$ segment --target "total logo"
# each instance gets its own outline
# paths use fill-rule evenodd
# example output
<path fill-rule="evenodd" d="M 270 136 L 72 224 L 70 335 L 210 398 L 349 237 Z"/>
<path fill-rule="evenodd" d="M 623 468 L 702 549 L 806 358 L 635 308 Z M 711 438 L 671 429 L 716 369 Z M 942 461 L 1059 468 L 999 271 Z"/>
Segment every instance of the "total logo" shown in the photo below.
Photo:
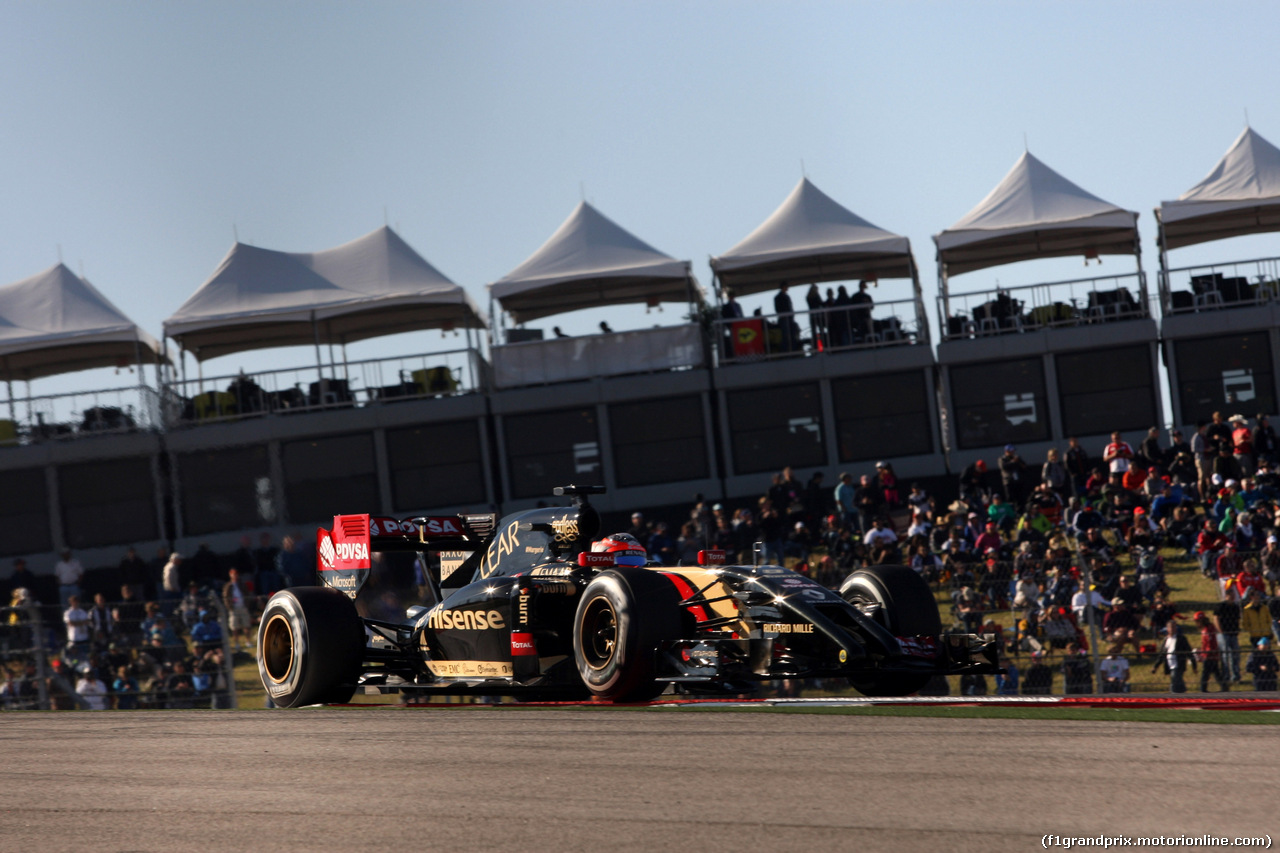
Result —
<path fill-rule="evenodd" d="M 511 648 L 513 656 L 532 656 L 537 654 L 532 633 L 513 632 L 511 636 Z"/>

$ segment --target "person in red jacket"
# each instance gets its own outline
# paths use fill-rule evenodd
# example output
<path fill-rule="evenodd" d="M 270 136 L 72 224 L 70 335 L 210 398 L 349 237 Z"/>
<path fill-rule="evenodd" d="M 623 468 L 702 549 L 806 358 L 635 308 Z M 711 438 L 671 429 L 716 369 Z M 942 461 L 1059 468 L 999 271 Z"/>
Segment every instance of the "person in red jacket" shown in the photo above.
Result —
<path fill-rule="evenodd" d="M 1221 668 L 1220 651 L 1217 638 L 1217 631 L 1212 622 L 1204 612 L 1196 612 L 1194 619 L 1201 632 L 1201 638 L 1200 649 L 1196 656 L 1201 663 L 1200 674 L 1200 692 L 1207 692 L 1210 676 L 1216 678 L 1223 693 L 1229 689 Z"/>
<path fill-rule="evenodd" d="M 1109 466 L 1110 473 L 1123 475 L 1130 470 L 1130 462 L 1133 458 L 1134 454 L 1131 446 L 1121 438 L 1121 433 L 1117 431 L 1111 434 L 1111 441 L 1104 450 L 1103 459 Z"/>
<path fill-rule="evenodd" d="M 1206 578 L 1217 578 L 1216 563 L 1226 541 L 1225 536 L 1219 531 L 1211 518 L 1206 518 L 1203 523 L 1203 527 L 1197 538 L 1196 553 L 1199 560 L 1202 572 Z"/>
<path fill-rule="evenodd" d="M 1260 595 L 1266 595 L 1266 581 L 1261 572 L 1257 559 L 1249 558 L 1244 561 L 1244 568 L 1236 576 L 1236 585 L 1239 595 L 1243 598 L 1247 596 L 1250 589 L 1256 589 Z"/>

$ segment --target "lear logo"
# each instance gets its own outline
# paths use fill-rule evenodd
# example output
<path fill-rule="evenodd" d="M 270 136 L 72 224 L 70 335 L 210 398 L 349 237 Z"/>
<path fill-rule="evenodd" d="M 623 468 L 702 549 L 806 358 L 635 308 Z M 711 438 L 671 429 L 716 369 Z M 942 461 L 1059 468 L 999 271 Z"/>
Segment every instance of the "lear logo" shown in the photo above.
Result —
<path fill-rule="evenodd" d="M 517 534 L 520 528 L 519 521 L 512 521 L 488 547 L 480 568 L 480 577 L 485 578 L 489 577 L 497 571 L 503 557 L 515 553 L 516 549 L 521 547 Z"/>
<path fill-rule="evenodd" d="M 330 568 L 334 568 L 335 551 L 333 542 L 330 535 L 327 534 L 322 537 L 319 549 L 319 555 L 324 565 Z"/>
<path fill-rule="evenodd" d="M 451 629 L 456 630 L 475 630 L 502 629 L 506 627 L 504 618 L 501 613 L 495 610 L 484 611 L 480 610 L 457 610 L 443 609 L 432 612 L 428 620 L 428 627 L 435 630 Z"/>
<path fill-rule="evenodd" d="M 369 549 L 367 544 L 358 542 L 350 543 L 334 543 L 335 557 L 338 560 L 369 560 Z"/>

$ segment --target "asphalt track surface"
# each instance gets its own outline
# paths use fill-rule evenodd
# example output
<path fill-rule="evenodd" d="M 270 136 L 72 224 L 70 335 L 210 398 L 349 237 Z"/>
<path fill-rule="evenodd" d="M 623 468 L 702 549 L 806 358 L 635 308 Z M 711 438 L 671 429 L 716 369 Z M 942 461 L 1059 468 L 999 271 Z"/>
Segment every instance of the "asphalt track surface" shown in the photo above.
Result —
<path fill-rule="evenodd" d="M 1040 849 L 1043 835 L 1280 835 L 1274 789 L 1280 740 L 1271 726 L 871 717 L 676 710 L 453 706 L 441 708 L 19 713 L 0 715 L 0 850 L 9 851 L 640 851 L 976 851 Z"/>

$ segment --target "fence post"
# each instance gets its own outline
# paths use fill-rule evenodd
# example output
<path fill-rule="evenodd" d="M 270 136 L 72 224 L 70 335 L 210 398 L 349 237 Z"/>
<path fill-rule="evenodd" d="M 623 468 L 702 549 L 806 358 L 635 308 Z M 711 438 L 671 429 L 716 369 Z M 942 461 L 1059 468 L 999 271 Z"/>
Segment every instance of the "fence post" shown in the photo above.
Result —
<path fill-rule="evenodd" d="M 39 607 L 33 604 L 27 604 L 27 612 L 31 627 L 31 635 L 36 666 L 36 681 L 39 710 L 51 710 L 48 693 L 47 682 L 48 665 L 43 626 L 39 611 Z"/>

